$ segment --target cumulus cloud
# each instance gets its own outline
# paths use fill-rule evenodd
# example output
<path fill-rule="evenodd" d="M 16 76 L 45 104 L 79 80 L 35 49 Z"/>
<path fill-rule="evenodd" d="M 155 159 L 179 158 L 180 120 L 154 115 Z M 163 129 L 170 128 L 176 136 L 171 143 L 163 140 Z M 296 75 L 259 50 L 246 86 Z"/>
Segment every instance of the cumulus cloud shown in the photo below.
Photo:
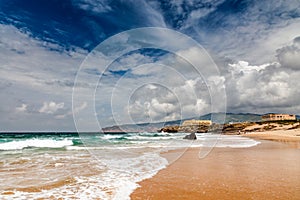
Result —
<path fill-rule="evenodd" d="M 63 102 L 59 103 L 58 103 L 51 101 L 49 102 L 44 102 L 42 107 L 39 110 L 40 113 L 52 114 L 57 112 L 60 109 L 64 108 L 64 104 Z"/>
<path fill-rule="evenodd" d="M 300 111 L 297 99 L 299 99 L 300 95 L 299 91 L 297 89 L 300 85 L 297 78 L 300 74 L 299 69 L 298 52 L 297 41 L 297 37 L 291 45 L 280 48 L 276 51 L 278 60 L 271 63 L 267 63 L 260 65 L 254 65 L 244 61 L 239 61 L 235 63 L 228 64 L 229 70 L 227 74 L 225 83 L 227 92 L 228 104 L 228 109 L 237 112 L 245 112 L 254 111 L 258 113 L 275 112 L 289 112 L 297 114 Z"/>
<path fill-rule="evenodd" d="M 128 113 L 133 121 L 152 121 L 152 122 L 161 120 L 163 121 L 170 116 L 170 114 L 178 112 L 178 100 L 175 95 L 171 90 L 171 89 L 159 84 L 151 84 L 151 83 L 140 87 L 135 90 L 129 97 L 130 98 L 127 107 L 123 110 Z"/>
<path fill-rule="evenodd" d="M 117 124 L 149 122 L 154 122 L 172 120 L 196 116 L 201 114 L 205 114 L 210 111 L 210 95 L 208 91 L 208 87 L 205 82 L 190 64 L 186 62 L 180 62 L 181 64 L 176 63 L 178 68 L 173 65 L 169 66 L 164 59 L 169 59 L 169 56 L 162 57 L 156 62 L 149 64 L 145 64 L 132 68 L 128 71 L 114 84 L 110 78 L 113 90 L 113 94 L 107 93 L 108 85 L 100 85 L 102 86 L 97 93 L 99 97 L 96 105 L 102 108 L 105 101 L 110 101 L 104 97 L 111 96 L 111 104 L 114 116 Z M 208 81 L 212 90 L 219 87 L 220 82 L 212 78 Z M 136 64 L 132 63 L 133 67 Z M 130 119 L 133 121 L 128 121 Z"/>
<path fill-rule="evenodd" d="M 249 65 L 249 62 L 240 60 L 236 63 L 228 64 L 229 68 L 232 73 L 239 73 L 237 74 L 244 73 L 250 73 L 254 71 L 260 72 L 258 71 L 263 70 L 266 68 L 266 67 L 271 65 L 272 64 L 277 64 L 275 63 L 267 63 L 260 65 Z"/>
<path fill-rule="evenodd" d="M 277 56 L 280 63 L 283 67 L 294 70 L 300 70 L 300 37 L 296 37 L 298 38 L 295 38 L 292 45 L 281 48 L 277 50 Z"/>
<path fill-rule="evenodd" d="M 203 49 L 191 48 L 192 44 L 183 44 L 183 49 L 176 52 L 168 53 L 159 53 L 156 51 L 153 57 L 146 51 L 126 55 L 118 60 L 106 70 L 112 73 L 102 77 L 95 95 L 96 103 L 96 109 L 101 110 L 106 107 L 111 107 L 111 112 L 114 117 L 115 123 L 120 124 L 130 123 L 153 122 L 172 120 L 197 116 L 211 112 L 224 111 L 220 104 L 224 104 L 225 100 L 222 96 L 224 88 L 224 77 L 218 74 L 218 70 L 209 57 Z M 168 41 L 172 46 L 174 40 L 183 43 L 182 38 L 172 38 L 163 34 L 161 38 L 157 36 L 159 42 L 166 37 L 168 37 Z M 102 112 L 98 114 L 99 122 L 104 124 L 108 117 Z M 212 107 L 212 96 L 216 101 L 222 99 L 220 102 Z M 149 51 L 153 54 L 153 49 Z M 191 62 L 196 65 L 194 67 Z"/>
<path fill-rule="evenodd" d="M 150 83 L 140 87 L 132 93 L 129 93 L 130 99 L 124 110 L 125 116 L 127 112 L 134 123 L 147 122 L 153 122 L 175 120 L 193 117 L 208 113 L 211 111 L 211 103 L 210 101 L 211 97 L 207 87 L 201 78 L 184 80 L 177 78 L 178 84 L 167 86 L 156 81 L 156 84 Z M 218 86 L 211 80 L 209 82 L 212 90 L 217 89 Z"/>

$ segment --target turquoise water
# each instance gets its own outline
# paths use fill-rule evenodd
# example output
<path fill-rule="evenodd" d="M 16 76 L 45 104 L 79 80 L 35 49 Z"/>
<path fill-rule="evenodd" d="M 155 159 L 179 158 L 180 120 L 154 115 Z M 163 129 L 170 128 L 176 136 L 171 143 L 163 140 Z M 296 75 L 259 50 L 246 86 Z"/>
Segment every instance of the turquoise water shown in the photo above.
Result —
<path fill-rule="evenodd" d="M 42 133 L 0 133 L 0 151 L 17 150 L 33 148 L 57 148 L 65 149 L 70 146 L 76 146 L 80 147 L 87 146 L 87 147 L 96 146 L 94 147 L 128 144 L 138 144 L 143 141 L 146 142 L 153 142 L 166 139 L 167 140 L 171 140 L 177 137 L 175 134 L 171 135 L 170 134 L 152 133 L 124 133 L 120 134 L 116 133 L 107 134 L 99 133 Z M 182 134 L 177 134 L 178 138 L 182 137 Z"/>

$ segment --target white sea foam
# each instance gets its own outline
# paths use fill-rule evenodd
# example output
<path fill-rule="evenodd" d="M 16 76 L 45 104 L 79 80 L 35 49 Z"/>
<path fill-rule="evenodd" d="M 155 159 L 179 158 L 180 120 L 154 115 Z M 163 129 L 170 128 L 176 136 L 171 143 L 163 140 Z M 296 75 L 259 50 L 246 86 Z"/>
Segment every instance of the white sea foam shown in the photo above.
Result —
<path fill-rule="evenodd" d="M 153 137 L 145 136 L 135 135 L 137 136 L 126 137 L 127 139 L 138 140 L 167 140 L 176 139 L 179 137 L 177 136 L 163 136 L 159 137 L 157 136 Z"/>
<path fill-rule="evenodd" d="M 231 136 L 225 135 L 201 135 L 202 139 L 200 142 L 196 142 L 196 146 L 198 144 L 199 146 L 206 147 L 220 147 L 239 148 L 248 148 L 260 144 L 260 142 L 253 139 L 240 136 L 234 136 L 236 135 Z"/>
<path fill-rule="evenodd" d="M 141 181 L 147 178 L 151 178 L 153 176 L 160 170 L 166 167 L 167 163 L 167 160 L 163 158 L 158 154 L 150 153 L 146 153 L 131 157 L 126 157 L 118 156 L 114 157 L 108 156 L 102 159 L 98 164 L 105 166 L 106 170 L 102 173 L 95 176 L 79 176 L 75 177 L 76 181 L 76 187 L 72 184 L 49 190 L 45 190 L 38 192 L 31 193 L 14 191 L 15 194 L 9 196 L 10 199 L 34 199 L 43 198 L 47 199 L 51 197 L 57 199 L 62 197 L 65 199 L 97 199 L 128 200 L 130 199 L 130 195 L 138 186 L 137 182 Z M 0 195 L 1 199 L 5 199 L 6 196 Z M 44 158 L 48 160 L 50 158 Z"/>
<path fill-rule="evenodd" d="M 260 142 L 249 138 L 238 136 L 215 135 L 205 134 L 197 134 L 197 140 L 191 141 L 182 139 L 183 135 L 177 136 L 170 136 L 169 140 L 165 139 L 167 138 L 162 139 L 159 137 L 153 137 L 152 139 L 145 141 L 144 137 L 136 136 L 132 136 L 131 139 L 134 138 L 134 140 L 130 140 L 127 144 L 106 145 L 94 146 L 90 146 L 88 143 L 87 146 L 67 146 L 66 149 L 69 150 L 114 150 L 119 149 L 119 150 L 147 148 L 151 148 L 160 149 L 163 151 L 171 149 L 181 148 L 196 147 L 219 147 L 242 148 L 246 148 L 258 145 Z"/>
<path fill-rule="evenodd" d="M 0 150 L 20 150 L 29 147 L 48 148 L 58 148 L 73 145 L 73 144 L 72 140 L 65 139 L 63 140 L 42 139 L 41 139 L 29 139 L 25 140 L 13 141 L 5 143 L 0 143 Z"/>
<path fill-rule="evenodd" d="M 124 137 L 122 136 L 124 135 L 116 134 L 106 134 L 102 136 L 101 139 L 116 139 Z"/>

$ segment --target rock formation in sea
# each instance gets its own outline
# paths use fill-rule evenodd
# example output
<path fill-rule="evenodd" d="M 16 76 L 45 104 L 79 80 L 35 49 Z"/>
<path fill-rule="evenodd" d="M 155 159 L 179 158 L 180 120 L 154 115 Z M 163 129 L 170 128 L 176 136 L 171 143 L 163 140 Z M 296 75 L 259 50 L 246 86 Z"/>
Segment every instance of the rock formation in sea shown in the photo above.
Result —
<path fill-rule="evenodd" d="M 190 134 L 185 136 L 183 139 L 196 140 L 197 138 L 196 134 L 194 132 Z"/>

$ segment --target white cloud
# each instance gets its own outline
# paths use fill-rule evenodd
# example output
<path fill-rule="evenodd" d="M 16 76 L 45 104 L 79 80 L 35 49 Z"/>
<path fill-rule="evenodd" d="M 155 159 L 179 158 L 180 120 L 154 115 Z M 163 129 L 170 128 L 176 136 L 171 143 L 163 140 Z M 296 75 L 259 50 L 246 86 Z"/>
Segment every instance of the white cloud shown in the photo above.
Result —
<path fill-rule="evenodd" d="M 145 86 L 147 87 L 145 88 L 152 90 L 158 89 L 156 88 L 158 87 L 153 84 L 150 84 Z"/>
<path fill-rule="evenodd" d="M 27 107 L 28 105 L 23 103 L 21 106 L 17 107 L 16 106 L 16 111 L 21 112 L 26 112 L 27 111 Z"/>
<path fill-rule="evenodd" d="M 55 111 L 50 109 L 41 109 L 40 103 L 44 101 L 48 102 L 47 107 L 51 101 L 58 102 L 64 102 L 64 109 L 58 109 L 56 115 L 60 115 L 66 109 L 71 107 L 72 92 L 72 88 L 76 72 L 82 60 L 87 52 L 78 48 L 71 48 L 75 51 L 66 51 L 61 47 L 55 44 L 48 43 L 31 37 L 29 33 L 23 32 L 13 26 L 0 24 L 0 79 L 0 98 L 1 100 L 0 109 L 0 119 L 1 117 L 0 126 L 7 130 L 48 130 L 60 128 L 65 130 L 70 129 L 74 130 L 74 123 L 71 117 L 66 118 L 58 122 L 50 115 L 46 113 Z M 21 102 L 30 102 L 26 108 L 19 105 Z M 82 87 L 89 88 L 89 84 L 80 83 Z M 45 120 L 45 123 L 34 123 L 38 120 Z M 52 51 L 57 48 L 60 51 Z M 21 113 L 26 113 L 26 117 Z M 1 115 L 5 115 L 10 117 L 5 117 Z"/>
<path fill-rule="evenodd" d="M 59 49 L 63 48 L 57 45 L 33 39 L 30 35 L 19 31 L 16 27 L 7 25 L 0 24 L 0 46 L 1 44 L 0 52 L 1 58 L 0 62 L 1 66 L 1 73 L 0 75 L 1 79 L 8 81 L 12 81 L 22 85 L 25 87 L 34 87 L 41 90 L 55 92 L 51 87 L 49 88 L 45 82 L 55 79 L 68 80 L 70 82 L 74 80 L 74 75 L 81 61 L 87 52 L 75 47 L 75 51 L 71 52 L 63 51 L 64 52 L 52 51 L 49 49 Z"/>
<path fill-rule="evenodd" d="M 236 112 L 255 112 L 260 113 L 273 112 L 300 113 L 298 100 L 300 96 L 298 89 L 300 86 L 298 79 L 300 75 L 300 70 L 299 62 L 295 62 L 297 56 L 293 53 L 297 50 L 296 45 L 296 41 L 292 45 L 281 48 L 277 51 L 278 56 L 278 61 L 271 63 L 267 63 L 260 65 L 251 65 L 250 63 L 243 61 L 239 61 L 233 64 L 229 64 L 230 70 L 226 76 L 226 86 L 229 109 Z"/>
<path fill-rule="evenodd" d="M 218 71 L 204 50 L 193 48 L 188 48 L 188 44 L 183 44 L 184 50 L 174 52 L 199 66 L 193 66 L 185 60 L 173 54 L 166 54 L 161 55 L 155 59 L 137 53 L 128 55 L 116 62 L 116 65 L 110 66 L 115 70 L 126 70 L 125 74 L 114 76 L 106 76 L 102 78 L 96 93 L 95 98 L 97 99 L 96 106 L 99 110 L 105 107 L 111 108 L 116 124 L 165 121 L 169 119 L 178 119 L 197 116 L 211 112 L 211 96 L 217 99 L 223 99 L 222 92 L 224 81 L 224 77 L 218 77 Z M 102 113 L 98 113 L 99 123 L 104 124 L 108 117 Z M 220 106 L 216 105 L 212 111 L 221 111 Z M 169 36 L 168 41 L 176 40 Z M 195 67 L 201 66 L 198 72 Z M 158 41 L 167 36 L 163 35 Z M 179 39 L 175 41 L 184 41 Z M 201 78 L 201 74 L 205 79 Z M 224 103 L 224 99 L 220 104 Z"/>
<path fill-rule="evenodd" d="M 112 1 L 108 0 L 72 0 L 72 3 L 77 6 L 81 9 L 84 10 L 98 14 L 101 13 L 105 13 L 111 11 L 112 9 L 109 5 L 109 3 Z"/>
<path fill-rule="evenodd" d="M 268 66 L 277 64 L 276 62 L 272 63 L 267 63 L 260 65 L 249 65 L 249 62 L 245 61 L 239 61 L 236 63 L 230 64 L 229 62 L 228 66 L 230 67 L 230 71 L 233 73 L 252 73 L 250 72 L 255 71 L 260 72 L 258 71 L 263 70 Z"/>
<path fill-rule="evenodd" d="M 209 0 L 205 1 L 202 1 L 203 5 L 201 7 L 191 11 L 192 12 L 186 13 L 189 15 L 184 23 L 182 23 L 183 25 L 182 29 L 190 28 L 191 25 L 197 24 L 200 19 L 206 16 L 217 9 L 217 7 L 225 1 L 226 0 Z M 189 3 L 192 8 L 196 8 L 195 7 L 195 5 L 193 5 L 198 3 L 194 1 L 190 1 L 190 3 Z M 184 6 L 184 4 L 181 5 Z M 184 14 L 183 12 L 182 14 Z"/>
<path fill-rule="evenodd" d="M 48 102 L 44 102 L 42 107 L 39 110 L 40 113 L 52 114 L 57 112 L 60 109 L 64 108 L 64 104 L 63 102 L 59 103 L 56 103 L 52 101 Z"/>
<path fill-rule="evenodd" d="M 117 62 L 110 66 L 110 70 L 116 71 L 121 70 L 125 70 L 132 69 L 136 70 L 137 69 L 136 67 L 145 63 L 152 63 L 153 61 L 151 58 L 151 57 L 143 55 L 139 53 L 134 53 L 124 56 L 122 56 Z M 135 71 L 131 72 L 134 73 L 138 75 L 142 75 L 142 72 Z"/>
<path fill-rule="evenodd" d="M 294 19 L 290 19 L 286 21 L 279 23 L 278 26 L 272 28 L 267 25 L 263 30 L 253 34 L 253 40 L 246 46 L 242 43 L 237 46 L 236 50 L 240 51 L 243 55 L 238 59 L 244 59 L 249 60 L 255 64 L 259 64 L 269 62 L 273 62 L 277 53 L 276 54 L 276 50 L 291 43 L 293 39 L 299 36 L 300 28 L 300 21 L 299 17 Z M 251 29 L 256 30 L 255 25 Z M 248 40 L 245 37 L 244 40 Z M 238 36 L 232 36 L 235 37 L 240 37 Z"/>
<path fill-rule="evenodd" d="M 73 107 L 73 109 L 68 112 L 67 112 L 63 114 L 59 114 L 54 117 L 57 119 L 61 119 L 66 118 L 66 117 L 71 115 L 76 114 L 85 109 L 87 106 L 88 105 L 87 102 L 83 102 L 81 105 Z"/>
<path fill-rule="evenodd" d="M 208 1 L 210 6 L 197 9 L 193 8 L 191 12 L 180 12 L 175 15 L 189 16 L 183 21 L 184 26 L 180 27 L 180 30 L 187 33 L 194 31 L 193 35 L 203 46 L 216 54 L 236 60 L 247 60 L 254 64 L 262 64 L 268 62 L 273 62 L 275 54 L 275 50 L 285 45 L 298 35 L 300 30 L 300 21 L 299 17 L 300 11 L 300 4 L 298 0 L 292 0 L 288 1 L 280 0 L 272 0 L 268 1 L 256 1 L 246 3 L 242 6 L 243 12 L 232 12 L 229 10 L 225 14 L 222 6 L 218 8 L 218 5 L 225 1 Z"/>
<path fill-rule="evenodd" d="M 294 70 L 300 70 L 300 50 L 299 45 L 300 47 L 300 42 L 298 41 L 300 37 L 296 38 L 295 38 L 292 45 L 281 48 L 277 50 L 277 56 L 279 61 L 283 67 Z"/>
<path fill-rule="evenodd" d="M 151 80 L 156 83 L 155 85 L 151 83 L 140 87 L 132 93 L 122 90 L 123 96 L 116 95 L 113 99 L 123 99 L 126 103 L 126 99 L 130 98 L 127 105 L 124 108 L 123 117 L 118 116 L 117 120 L 118 124 L 122 124 L 122 120 L 130 119 L 131 117 L 133 123 L 166 121 L 180 119 L 197 116 L 210 112 L 210 95 L 208 91 L 208 87 L 203 87 L 204 82 L 200 78 L 184 80 L 177 77 L 177 84 L 167 86 L 162 83 L 167 82 L 168 77 L 172 79 L 175 74 L 169 73 L 164 79 L 161 84 L 157 80 Z M 219 82 L 216 77 L 209 82 L 212 88 L 217 88 L 220 81 Z M 156 74 L 156 78 L 160 79 L 160 76 Z M 124 95 L 126 92 L 129 96 Z M 123 101 L 119 104 L 123 105 Z M 126 85 L 123 82 L 122 85 Z"/>
<path fill-rule="evenodd" d="M 133 20 L 137 20 L 142 19 L 144 24 L 149 24 L 153 26 L 160 26 L 164 27 L 166 26 L 163 18 L 159 12 L 151 6 L 145 1 L 138 1 L 128 0 L 126 1 L 121 1 L 117 2 L 122 6 L 127 7 L 127 9 L 134 9 L 131 11 L 136 13 L 134 14 L 138 15 L 138 19 L 130 19 Z M 115 11 L 120 12 L 116 6 L 114 5 L 114 1 L 110 0 L 72 0 L 72 4 L 83 10 L 93 14 L 96 15 L 106 14 L 110 12 L 112 13 L 117 12 Z M 136 12 L 136 10 L 142 9 L 142 12 Z M 121 14 L 120 15 L 124 14 L 123 12 L 117 14 Z M 125 15 L 124 15 L 123 17 L 129 17 Z"/>

